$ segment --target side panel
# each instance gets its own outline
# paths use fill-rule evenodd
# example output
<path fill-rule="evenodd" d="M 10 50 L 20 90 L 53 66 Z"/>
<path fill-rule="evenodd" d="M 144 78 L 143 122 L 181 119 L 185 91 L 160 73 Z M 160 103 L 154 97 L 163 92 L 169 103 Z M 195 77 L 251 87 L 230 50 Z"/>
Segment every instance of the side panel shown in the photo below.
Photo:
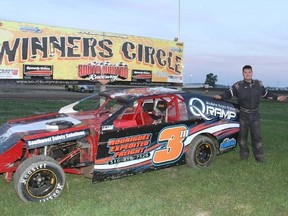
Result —
<path fill-rule="evenodd" d="M 100 181 L 144 172 L 184 163 L 184 155 L 187 149 L 187 146 L 192 143 L 193 139 L 198 135 L 203 134 L 209 134 L 217 139 L 221 140 L 223 136 L 230 141 L 230 145 L 225 145 L 225 141 L 221 141 L 223 150 L 227 150 L 236 146 L 236 138 L 238 131 L 238 124 L 231 122 L 218 122 L 210 123 L 200 120 L 191 121 L 181 122 L 177 124 L 151 125 L 153 126 L 104 133 L 100 137 L 100 142 L 94 168 L 93 181 Z"/>
<path fill-rule="evenodd" d="M 104 133 L 100 137 L 100 143 L 98 149 L 98 154 L 95 163 L 94 170 L 93 181 L 100 181 L 106 179 L 130 175 L 143 172 L 148 170 L 152 170 L 162 168 L 180 162 L 184 151 L 184 140 L 188 134 L 188 127 L 184 124 L 179 124 L 171 125 L 163 124 L 161 125 L 152 125 L 148 127 L 132 128 L 128 130 L 124 130 Z"/>
<path fill-rule="evenodd" d="M 20 141 L 18 143 L 14 145 L 6 151 L 1 154 L 0 155 L 0 173 L 2 173 L 6 171 L 5 169 L 11 164 L 18 160 L 22 155 L 23 151 L 23 143 L 24 142 Z"/>

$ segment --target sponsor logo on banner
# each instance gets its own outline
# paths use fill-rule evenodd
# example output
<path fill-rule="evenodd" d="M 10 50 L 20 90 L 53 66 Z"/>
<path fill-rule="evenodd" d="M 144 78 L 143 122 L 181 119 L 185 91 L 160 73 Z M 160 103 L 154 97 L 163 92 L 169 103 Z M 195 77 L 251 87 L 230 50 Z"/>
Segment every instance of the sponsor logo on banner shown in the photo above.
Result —
<path fill-rule="evenodd" d="M 152 71 L 150 70 L 132 70 L 132 81 L 143 82 L 151 82 L 152 78 Z"/>
<path fill-rule="evenodd" d="M 19 77 L 20 72 L 18 68 L 0 68 L 0 79 L 18 79 Z"/>
<path fill-rule="evenodd" d="M 182 83 L 183 81 L 183 77 L 179 75 L 178 76 L 176 75 L 170 75 L 172 76 L 168 76 L 167 79 L 168 82 L 178 83 Z"/>
<path fill-rule="evenodd" d="M 91 81 L 97 81 L 103 84 L 110 83 L 108 82 L 113 82 L 118 78 L 123 79 L 127 79 L 128 77 L 128 69 L 127 65 L 122 62 L 116 64 L 112 64 L 108 62 L 93 62 L 86 65 L 78 65 L 78 75 L 80 78 L 84 78 L 89 77 L 90 82 Z"/>
<path fill-rule="evenodd" d="M 53 66 L 51 65 L 23 65 L 23 71 L 24 79 L 42 78 L 45 79 L 53 79 Z"/>

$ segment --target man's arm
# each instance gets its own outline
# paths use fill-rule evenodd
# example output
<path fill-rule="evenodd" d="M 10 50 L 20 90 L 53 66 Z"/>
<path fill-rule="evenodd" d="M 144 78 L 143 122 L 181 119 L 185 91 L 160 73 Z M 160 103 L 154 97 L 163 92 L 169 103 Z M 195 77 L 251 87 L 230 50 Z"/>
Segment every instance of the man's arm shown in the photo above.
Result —
<path fill-rule="evenodd" d="M 267 99 L 280 101 L 282 102 L 286 100 L 287 98 L 287 96 L 282 95 L 278 96 L 272 93 L 264 87 L 261 81 L 259 81 L 259 83 L 262 88 L 262 94 L 263 98 Z"/>
<path fill-rule="evenodd" d="M 282 95 L 277 97 L 277 101 L 283 102 L 284 101 L 287 99 L 287 96 Z"/>
<path fill-rule="evenodd" d="M 214 95 L 214 99 L 221 100 L 222 98 L 222 96 L 220 95 Z"/>
<path fill-rule="evenodd" d="M 239 88 L 239 86 L 237 83 L 235 84 L 227 90 L 223 92 L 223 93 L 219 95 L 215 95 L 214 98 L 214 99 L 221 100 L 228 100 L 232 98 L 235 94 L 236 93 L 237 85 Z"/>

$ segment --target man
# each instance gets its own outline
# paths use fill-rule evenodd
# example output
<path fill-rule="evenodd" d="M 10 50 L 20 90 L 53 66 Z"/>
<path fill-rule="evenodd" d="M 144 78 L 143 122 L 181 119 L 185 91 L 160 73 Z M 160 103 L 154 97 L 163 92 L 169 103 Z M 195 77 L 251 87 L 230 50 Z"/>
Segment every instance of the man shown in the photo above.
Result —
<path fill-rule="evenodd" d="M 252 148 L 253 153 L 256 161 L 261 162 L 265 162 L 264 154 L 263 153 L 262 140 L 260 128 L 260 123 L 259 104 L 261 96 L 266 99 L 282 101 L 286 100 L 287 96 L 278 96 L 266 90 L 263 85 L 261 81 L 252 78 L 253 72 L 251 65 L 245 65 L 242 70 L 244 80 L 235 83 L 230 89 L 224 92 L 220 95 L 215 95 L 214 98 L 217 99 L 228 100 L 234 96 L 238 98 L 238 103 L 240 106 L 240 124 L 239 139 L 238 139 L 240 150 L 240 156 L 242 160 L 247 160 L 249 156 L 249 149 L 247 143 L 249 129 L 251 134 Z"/>

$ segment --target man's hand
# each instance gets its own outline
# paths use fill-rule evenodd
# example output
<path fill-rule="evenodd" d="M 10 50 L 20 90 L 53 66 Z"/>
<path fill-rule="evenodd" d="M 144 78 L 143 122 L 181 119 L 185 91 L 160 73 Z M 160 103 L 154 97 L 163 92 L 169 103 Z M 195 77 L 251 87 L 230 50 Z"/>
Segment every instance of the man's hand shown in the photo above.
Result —
<path fill-rule="evenodd" d="M 221 100 L 223 98 L 219 95 L 215 95 L 214 98 L 214 99 Z"/>
<path fill-rule="evenodd" d="M 282 102 L 286 100 L 287 98 L 287 96 L 281 95 L 282 96 L 278 96 L 277 99 L 277 100 Z"/>

